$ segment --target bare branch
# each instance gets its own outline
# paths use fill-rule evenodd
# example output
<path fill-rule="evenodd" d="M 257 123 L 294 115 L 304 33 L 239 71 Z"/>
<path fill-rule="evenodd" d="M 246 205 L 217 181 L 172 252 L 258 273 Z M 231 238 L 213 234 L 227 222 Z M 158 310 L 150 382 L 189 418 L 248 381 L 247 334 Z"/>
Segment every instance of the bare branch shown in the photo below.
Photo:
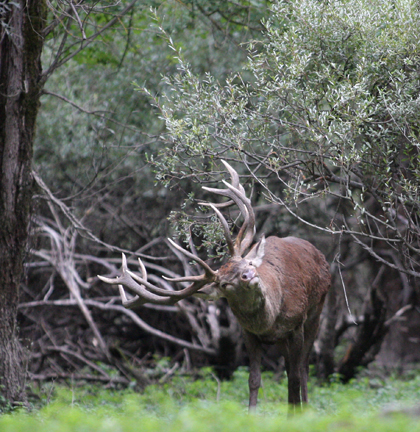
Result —
<path fill-rule="evenodd" d="M 117 311 L 127 316 L 140 328 L 150 334 L 177 345 L 195 351 L 202 352 L 209 355 L 215 355 L 216 351 L 213 349 L 188 342 L 161 331 L 150 326 L 144 321 L 134 312 L 122 306 L 104 303 L 90 299 L 85 299 L 85 305 L 104 310 Z M 62 301 L 46 301 L 22 304 L 18 307 L 23 308 L 37 306 L 51 305 L 64 306 L 77 306 L 76 300 L 66 300 Z"/>
<path fill-rule="evenodd" d="M 78 48 L 61 60 L 59 60 L 57 56 L 55 60 L 47 70 L 43 72 L 42 77 L 44 83 L 48 78 L 56 69 L 60 67 L 71 59 L 84 49 L 94 41 L 102 34 L 116 23 L 129 11 L 133 8 L 137 1 L 138 0 L 133 0 L 120 12 L 116 15 L 106 24 L 99 30 L 91 36 L 85 40 L 82 40 Z"/>
<path fill-rule="evenodd" d="M 77 21 L 82 34 L 83 41 L 84 40 L 88 39 L 87 38 L 84 30 L 83 25 L 76 9 L 74 5 L 72 0 L 70 0 L 70 4 Z"/>

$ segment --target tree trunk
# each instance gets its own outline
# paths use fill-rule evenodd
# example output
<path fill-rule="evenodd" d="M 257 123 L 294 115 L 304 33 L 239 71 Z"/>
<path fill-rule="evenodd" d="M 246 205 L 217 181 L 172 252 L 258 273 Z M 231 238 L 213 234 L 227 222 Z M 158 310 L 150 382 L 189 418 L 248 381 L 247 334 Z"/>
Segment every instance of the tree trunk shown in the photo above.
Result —
<path fill-rule="evenodd" d="M 338 368 L 338 372 L 343 382 L 347 382 L 355 376 L 359 367 L 365 367 L 372 361 L 379 350 L 383 340 L 388 330 L 386 323 L 387 314 L 386 299 L 380 288 L 382 276 L 385 268 L 386 267 L 382 266 L 375 281 L 372 284 L 368 297 L 365 302 L 362 322 L 357 328 L 355 336 Z"/>
<path fill-rule="evenodd" d="M 33 185 L 31 170 L 34 132 L 41 91 L 41 65 L 40 60 L 43 43 L 42 31 L 45 25 L 46 11 L 45 0 L 15 0 L 15 2 L 7 4 L 8 10 L 3 7 L 0 11 L 0 182 L 0 347 L 0 397 L 0 401 L 12 403 L 26 400 L 24 385 L 25 373 L 22 360 L 22 350 L 18 339 L 17 322 L 17 309 L 19 297 L 19 288 L 23 273 L 23 260 L 27 245 Z"/>

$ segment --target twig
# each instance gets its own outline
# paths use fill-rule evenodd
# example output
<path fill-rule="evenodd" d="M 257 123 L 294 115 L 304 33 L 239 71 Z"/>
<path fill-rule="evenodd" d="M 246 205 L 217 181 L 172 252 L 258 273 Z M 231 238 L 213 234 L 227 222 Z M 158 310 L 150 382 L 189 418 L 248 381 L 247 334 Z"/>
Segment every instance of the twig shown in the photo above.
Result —
<path fill-rule="evenodd" d="M 28 371 L 29 378 L 32 380 L 37 380 L 42 381 L 47 380 L 68 379 L 77 380 L 96 381 L 114 383 L 129 385 L 130 381 L 123 377 L 108 376 L 108 377 L 98 375 L 98 376 L 86 374 L 60 373 L 33 374 Z"/>
<path fill-rule="evenodd" d="M 67 349 L 63 347 L 56 347 L 50 346 L 46 348 L 46 350 L 59 352 L 76 357 L 76 358 L 84 363 L 102 375 L 109 380 L 112 378 L 102 369 L 94 363 L 84 357 L 80 354 L 74 351 Z"/>
<path fill-rule="evenodd" d="M 385 321 L 384 325 L 385 327 L 389 327 L 394 321 L 400 320 L 402 315 L 409 310 L 413 308 L 413 305 L 409 304 L 411 305 L 407 305 L 401 308 L 390 318 L 386 321 Z"/>
<path fill-rule="evenodd" d="M 220 401 L 221 387 L 221 383 L 219 378 L 212 372 L 211 374 L 214 379 L 215 379 L 217 383 L 217 387 L 216 402 L 218 402 Z"/>
<path fill-rule="evenodd" d="M 163 376 L 159 379 L 159 383 L 163 383 L 167 381 L 175 372 L 179 367 L 180 366 L 178 362 L 176 362 L 171 369 L 168 370 L 164 376 Z"/>
<path fill-rule="evenodd" d="M 99 110 L 92 111 L 86 109 L 72 101 L 64 96 L 48 90 L 43 89 L 42 92 L 43 95 L 49 95 L 57 98 L 67 103 L 75 108 L 81 112 L 86 113 L 84 114 L 92 115 L 111 122 L 115 124 L 131 131 L 137 132 L 137 129 L 119 121 L 114 119 L 110 116 L 106 116 L 104 113 L 115 114 L 111 111 Z"/>
<path fill-rule="evenodd" d="M 87 39 L 82 23 L 77 11 L 72 1 L 73 0 L 70 0 L 70 5 L 75 15 L 77 21 L 79 25 L 82 35 L 83 40 L 85 40 Z"/>

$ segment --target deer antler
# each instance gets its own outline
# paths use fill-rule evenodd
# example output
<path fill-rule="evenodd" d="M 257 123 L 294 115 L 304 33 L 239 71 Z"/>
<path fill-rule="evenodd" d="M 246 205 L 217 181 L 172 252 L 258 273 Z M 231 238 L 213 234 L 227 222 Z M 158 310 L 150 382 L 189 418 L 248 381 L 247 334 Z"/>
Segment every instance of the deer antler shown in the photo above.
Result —
<path fill-rule="evenodd" d="M 231 256 L 241 256 L 252 243 L 255 233 L 255 217 L 251 202 L 246 196 L 245 191 L 239 180 L 239 175 L 226 161 L 222 160 L 223 163 L 231 176 L 231 185 L 225 181 L 222 182 L 227 186 L 227 189 L 221 189 L 202 187 L 207 191 L 230 198 L 232 200 L 226 203 L 219 204 L 201 203 L 203 205 L 209 205 L 215 212 L 221 222 Z M 237 205 L 244 219 L 244 220 L 234 244 L 231 238 L 230 232 L 227 221 L 217 208 L 225 207 L 232 204 L 232 201 Z"/>
<path fill-rule="evenodd" d="M 204 268 L 205 273 L 201 275 L 177 278 L 163 278 L 174 282 L 193 282 L 190 286 L 178 291 L 170 291 L 156 286 L 147 281 L 147 272 L 140 258 L 138 258 L 140 268 L 142 272 L 142 278 L 128 269 L 126 255 L 122 254 L 122 275 L 113 279 L 98 275 L 99 279 L 108 284 L 118 285 L 122 301 L 124 307 L 131 308 L 148 303 L 164 305 L 172 305 L 179 301 L 192 295 L 205 285 L 214 281 L 218 272 L 212 270 L 207 264 L 198 257 L 185 250 L 170 239 L 171 245 L 190 258 L 194 260 Z M 133 299 L 128 300 L 125 292 L 124 287 L 136 295 Z"/>
<path fill-rule="evenodd" d="M 171 305 L 194 294 L 205 285 L 216 281 L 218 273 L 212 269 L 194 253 L 187 251 L 173 241 L 168 239 L 171 245 L 188 258 L 193 260 L 203 268 L 204 274 L 196 276 L 190 276 L 175 278 L 163 278 L 172 282 L 193 282 L 187 287 L 178 291 L 171 291 L 160 288 L 148 282 L 146 269 L 141 260 L 138 259 L 142 277 L 128 270 L 127 259 L 123 253 L 122 258 L 122 273 L 120 277 L 112 278 L 98 276 L 104 283 L 118 285 L 123 305 L 129 309 L 147 303 L 166 305 Z M 212 203 L 200 203 L 211 207 L 221 222 L 231 257 L 241 256 L 250 245 L 255 233 L 255 218 L 250 200 L 246 197 L 244 187 L 240 184 L 238 173 L 226 162 L 222 161 L 231 176 L 231 184 L 224 182 L 228 189 L 217 189 L 202 187 L 208 191 L 230 198 L 232 200 L 225 203 L 216 204 Z M 234 203 L 238 206 L 244 219 L 243 224 L 234 243 L 231 237 L 228 223 L 218 208 L 223 208 Z M 124 287 L 136 296 L 128 300 Z M 190 249 L 194 252 L 192 244 Z"/>

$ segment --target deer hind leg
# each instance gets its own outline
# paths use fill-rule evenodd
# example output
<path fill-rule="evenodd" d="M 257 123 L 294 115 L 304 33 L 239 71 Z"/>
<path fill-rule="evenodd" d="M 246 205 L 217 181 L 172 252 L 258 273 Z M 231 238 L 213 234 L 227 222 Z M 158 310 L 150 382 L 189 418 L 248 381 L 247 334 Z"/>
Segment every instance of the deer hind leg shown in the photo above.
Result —
<path fill-rule="evenodd" d="M 262 351 L 261 344 L 257 337 L 250 333 L 244 331 L 244 337 L 245 343 L 249 358 L 249 410 L 251 411 L 255 410 L 257 404 L 258 394 L 259 389 L 261 385 L 261 361 Z"/>
<path fill-rule="evenodd" d="M 302 403 L 307 403 L 308 401 L 308 393 L 307 384 L 309 372 L 309 353 L 305 356 L 305 360 L 301 370 L 301 397 Z"/>
<path fill-rule="evenodd" d="M 307 384 L 309 372 L 309 359 L 312 348 L 318 332 L 320 320 L 320 316 L 322 309 L 323 301 L 318 307 L 312 319 L 310 319 L 305 323 L 304 330 L 304 334 L 303 349 L 304 353 L 303 357 L 302 374 L 301 390 L 302 402 L 308 402 L 308 395 Z"/>
<path fill-rule="evenodd" d="M 307 388 L 306 386 L 307 376 L 305 365 L 304 338 L 303 329 L 292 334 L 288 339 L 286 346 L 285 358 L 286 370 L 288 377 L 288 400 L 293 412 L 295 407 L 299 407 L 303 398 L 304 403 L 307 399 Z"/>

